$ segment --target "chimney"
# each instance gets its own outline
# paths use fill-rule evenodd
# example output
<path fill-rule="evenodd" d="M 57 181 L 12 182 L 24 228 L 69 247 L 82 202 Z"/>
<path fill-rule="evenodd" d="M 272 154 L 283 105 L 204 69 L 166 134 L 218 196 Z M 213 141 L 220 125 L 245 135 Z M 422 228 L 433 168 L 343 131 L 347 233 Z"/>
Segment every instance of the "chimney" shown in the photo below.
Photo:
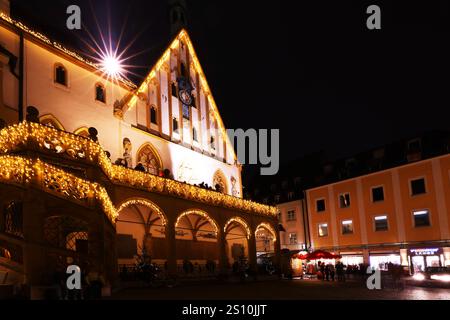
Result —
<path fill-rule="evenodd" d="M 7 14 L 9 17 L 10 13 L 10 0 L 0 0 L 0 12 Z"/>

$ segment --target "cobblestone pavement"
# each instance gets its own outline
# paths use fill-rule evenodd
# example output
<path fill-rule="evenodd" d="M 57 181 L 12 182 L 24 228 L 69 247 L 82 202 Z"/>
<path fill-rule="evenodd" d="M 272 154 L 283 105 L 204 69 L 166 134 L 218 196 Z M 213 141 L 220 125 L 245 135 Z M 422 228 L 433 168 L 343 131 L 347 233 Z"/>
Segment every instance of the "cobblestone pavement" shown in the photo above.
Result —
<path fill-rule="evenodd" d="M 368 290 L 363 281 L 349 281 L 344 283 L 330 282 L 315 280 L 273 280 L 260 282 L 213 284 L 183 285 L 172 288 L 163 288 L 155 289 L 139 288 L 123 290 L 114 294 L 112 299 L 185 300 L 243 300 L 247 299 L 264 300 L 302 300 L 309 299 L 314 300 L 318 299 L 331 300 L 371 300 L 375 299 L 390 300 L 450 300 L 450 289 L 407 286 L 403 289 L 386 288 L 379 290 Z"/>

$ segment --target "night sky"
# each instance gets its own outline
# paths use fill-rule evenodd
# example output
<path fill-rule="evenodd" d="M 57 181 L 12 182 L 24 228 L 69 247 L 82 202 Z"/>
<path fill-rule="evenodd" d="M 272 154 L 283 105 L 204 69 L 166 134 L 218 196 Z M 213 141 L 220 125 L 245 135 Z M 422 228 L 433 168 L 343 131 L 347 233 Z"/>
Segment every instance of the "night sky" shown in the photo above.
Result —
<path fill-rule="evenodd" d="M 449 130 L 450 57 L 448 24 L 450 20 L 450 1 L 321 1 L 231 1 L 193 0 L 187 2 L 189 17 L 188 29 L 225 124 L 227 128 L 279 128 L 281 135 L 281 162 L 285 163 L 308 153 L 323 150 L 332 157 L 342 157 L 399 139 L 430 130 Z M 17 0 L 12 8 L 31 23 L 63 42 L 80 47 L 80 38 L 87 39 L 85 30 L 76 32 L 65 29 L 66 7 L 71 4 L 80 4 L 84 26 L 96 37 L 100 36 L 92 17 L 97 16 L 103 32 L 107 33 L 109 16 L 112 37 L 116 42 L 124 26 L 122 47 L 136 38 L 129 50 L 129 54 L 141 53 L 131 60 L 133 65 L 142 66 L 132 71 L 145 76 L 161 47 L 166 45 L 169 37 L 167 4 L 166 0 L 88 1 L 45 1 Z M 366 7 L 371 4 L 380 5 L 382 12 L 382 30 L 371 31 L 366 28 Z"/>

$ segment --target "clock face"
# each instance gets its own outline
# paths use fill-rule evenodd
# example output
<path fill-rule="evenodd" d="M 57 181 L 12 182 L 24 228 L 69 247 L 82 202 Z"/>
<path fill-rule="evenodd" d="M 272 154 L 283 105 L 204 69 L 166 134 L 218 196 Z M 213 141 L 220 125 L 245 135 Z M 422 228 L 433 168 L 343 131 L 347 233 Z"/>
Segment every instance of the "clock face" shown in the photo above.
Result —
<path fill-rule="evenodd" d="M 190 93 L 186 90 L 180 90 L 179 93 L 179 97 L 183 104 L 188 105 L 186 106 L 191 106 L 192 104 L 192 97 Z"/>

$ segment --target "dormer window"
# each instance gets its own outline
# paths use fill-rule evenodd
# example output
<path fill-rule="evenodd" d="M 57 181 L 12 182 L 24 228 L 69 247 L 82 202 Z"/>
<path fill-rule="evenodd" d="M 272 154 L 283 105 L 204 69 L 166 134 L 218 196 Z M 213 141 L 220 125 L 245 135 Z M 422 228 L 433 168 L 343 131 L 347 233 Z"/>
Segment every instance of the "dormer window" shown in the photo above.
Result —
<path fill-rule="evenodd" d="M 54 82 L 56 83 L 67 87 L 67 72 L 66 68 L 62 65 L 61 64 L 57 64 L 56 66 L 55 64 L 54 75 Z"/>
<path fill-rule="evenodd" d="M 106 94 L 105 87 L 101 84 L 96 84 L 95 89 L 95 96 L 96 101 L 99 101 L 103 103 L 106 103 Z"/>

